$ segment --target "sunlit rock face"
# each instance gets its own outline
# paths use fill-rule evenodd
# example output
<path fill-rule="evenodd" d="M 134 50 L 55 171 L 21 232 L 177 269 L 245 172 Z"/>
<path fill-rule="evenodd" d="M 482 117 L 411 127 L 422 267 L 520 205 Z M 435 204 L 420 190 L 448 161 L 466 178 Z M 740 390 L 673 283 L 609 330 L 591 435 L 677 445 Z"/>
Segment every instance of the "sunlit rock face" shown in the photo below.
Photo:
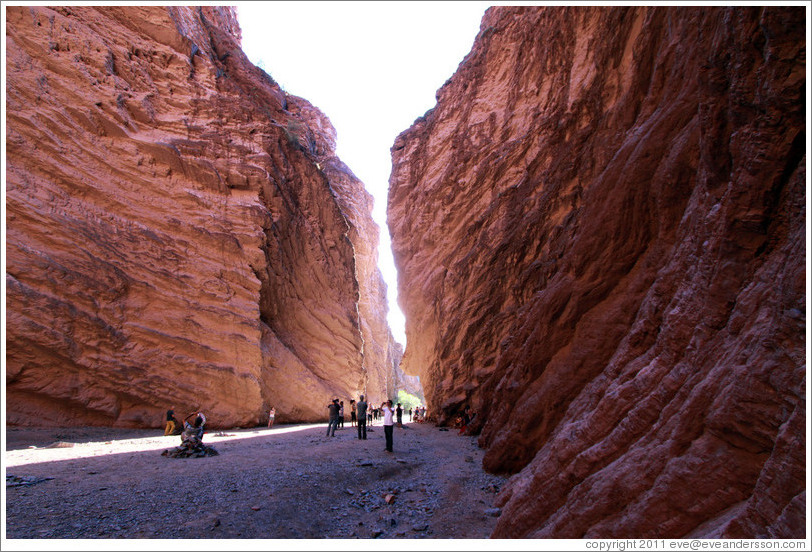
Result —
<path fill-rule="evenodd" d="M 465 405 L 471 404 L 487 470 L 516 472 L 497 499 L 503 510 L 493 537 L 803 537 L 805 521 L 805 114 L 805 17 L 802 8 L 504 7 L 488 9 L 472 51 L 438 93 L 438 104 L 395 141 L 388 211 L 408 343 L 402 365 L 407 373 L 419 374 L 431 410 L 444 422 Z"/>
<path fill-rule="evenodd" d="M 8 7 L 7 12 L 7 299 L 7 420 L 10 424 L 157 426 L 170 406 L 180 415 L 201 407 L 214 428 L 256 424 L 275 405 L 279 422 L 324 420 L 329 399 L 379 389 L 378 381 L 394 377 L 383 284 L 377 268 L 377 229 L 371 219 L 371 199 L 351 171 L 334 156 L 336 133 L 326 116 L 302 99 L 286 94 L 268 75 L 251 64 L 240 49 L 240 32 L 233 8 L 207 7 Z"/>

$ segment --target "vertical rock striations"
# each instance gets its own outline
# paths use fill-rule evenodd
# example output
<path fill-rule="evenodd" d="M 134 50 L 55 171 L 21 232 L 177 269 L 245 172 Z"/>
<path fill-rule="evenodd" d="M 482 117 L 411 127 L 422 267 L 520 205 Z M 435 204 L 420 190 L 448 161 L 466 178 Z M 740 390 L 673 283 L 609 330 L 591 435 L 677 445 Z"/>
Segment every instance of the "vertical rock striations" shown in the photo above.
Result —
<path fill-rule="evenodd" d="M 257 423 L 272 403 L 282 421 L 321 421 L 329 397 L 355 395 L 394 370 L 387 365 L 390 342 L 369 199 L 361 184 L 335 156 L 335 131 L 327 118 L 306 101 L 286 94 L 268 75 L 250 63 L 240 49 L 240 31 L 232 7 L 8 7 L 7 12 L 7 273 L 7 421 L 12 424 L 108 424 L 122 426 L 156 426 L 169 405 L 181 412 L 203 407 L 215 427 Z"/>
<path fill-rule="evenodd" d="M 487 11 L 472 51 L 438 93 L 438 104 L 394 142 L 388 215 L 409 339 L 402 365 L 407 373 L 419 374 L 429 404 L 443 422 L 471 403 L 488 470 L 518 472 L 498 497 L 504 508 L 494 537 L 804 537 L 805 518 L 805 112 L 805 17 L 803 8 L 502 7 Z"/>

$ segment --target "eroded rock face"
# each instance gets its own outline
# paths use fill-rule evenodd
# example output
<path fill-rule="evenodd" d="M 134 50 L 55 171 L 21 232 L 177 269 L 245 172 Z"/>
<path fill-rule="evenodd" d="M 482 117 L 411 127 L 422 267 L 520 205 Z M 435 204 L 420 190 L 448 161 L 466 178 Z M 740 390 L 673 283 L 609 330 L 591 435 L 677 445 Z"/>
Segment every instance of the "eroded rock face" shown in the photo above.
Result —
<path fill-rule="evenodd" d="M 488 470 L 518 472 L 498 497 L 504 510 L 493 537 L 804 537 L 805 523 L 805 114 L 805 17 L 801 8 L 567 8 L 500 8 L 488 9 L 471 53 L 438 93 L 438 104 L 394 142 L 388 213 L 408 339 L 403 368 L 420 376 L 430 409 L 446 422 L 467 403 L 473 407 Z"/>
<path fill-rule="evenodd" d="M 378 382 L 394 375 L 381 278 L 377 270 L 377 233 L 364 187 L 335 156 L 335 131 L 326 116 L 302 99 L 285 94 L 269 76 L 249 62 L 240 49 L 240 32 L 233 9 L 216 7 L 8 7 L 7 12 L 7 329 L 7 421 L 12 424 L 158 426 L 170 405 L 181 415 L 202 407 L 212 428 L 264 422 L 270 404 L 276 406 L 278 422 L 324 420 L 329 399 L 380 391 Z"/>

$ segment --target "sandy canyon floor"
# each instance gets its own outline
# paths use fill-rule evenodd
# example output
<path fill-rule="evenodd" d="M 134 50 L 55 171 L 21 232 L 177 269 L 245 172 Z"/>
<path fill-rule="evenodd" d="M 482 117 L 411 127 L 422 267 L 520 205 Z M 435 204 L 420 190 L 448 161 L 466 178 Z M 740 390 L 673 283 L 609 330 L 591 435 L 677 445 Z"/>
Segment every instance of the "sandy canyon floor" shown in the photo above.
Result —
<path fill-rule="evenodd" d="M 357 430 L 348 423 L 332 437 L 325 437 L 326 425 L 294 425 L 206 432 L 203 443 L 215 447 L 220 455 L 200 458 L 169 458 L 160 453 L 180 445 L 180 436 L 163 436 L 161 430 L 128 430 L 101 428 L 7 429 L 4 462 L 6 470 L 6 539 L 332 539 L 355 538 L 413 539 L 487 539 L 500 513 L 492 503 L 505 478 L 481 470 L 482 451 L 476 446 L 476 438 L 442 430 L 432 424 L 408 423 L 394 432 L 394 453 L 385 453 L 383 428 L 378 421 L 365 441 L 357 439 Z"/>

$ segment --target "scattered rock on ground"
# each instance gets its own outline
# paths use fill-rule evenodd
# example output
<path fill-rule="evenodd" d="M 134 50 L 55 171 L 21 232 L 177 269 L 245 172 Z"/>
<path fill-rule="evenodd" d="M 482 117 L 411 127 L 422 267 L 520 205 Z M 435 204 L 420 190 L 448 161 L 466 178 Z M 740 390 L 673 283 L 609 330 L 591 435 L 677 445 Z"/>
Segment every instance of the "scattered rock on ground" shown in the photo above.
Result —
<path fill-rule="evenodd" d="M 389 538 L 488 538 L 499 519 L 482 513 L 493 506 L 497 495 L 490 490 L 504 484 L 506 477 L 485 473 L 480 465 L 483 453 L 475 444 L 476 438 L 438 431 L 432 424 L 413 424 L 410 431 L 395 429 L 394 452 L 405 464 L 383 450 L 383 432 L 365 441 L 357 440 L 353 426 L 336 432 L 336 438 L 322 439 L 325 426 L 283 426 L 285 433 L 268 430 L 228 430 L 229 437 L 205 433 L 204 440 L 218 449 L 219 455 L 200 458 L 192 462 L 167 462 L 159 452 L 177 443 L 177 436 L 162 436 L 163 430 L 121 431 L 129 439 L 111 440 L 110 428 L 76 428 L 84 436 L 74 449 L 26 449 L 55 441 L 52 430 L 11 431 L 5 458 L 10 473 L 27 480 L 54 478 L 49 484 L 8 487 L 6 538 L 93 539 L 106 538 L 271 538 Z M 62 429 L 65 440 L 77 440 L 73 431 Z"/>

